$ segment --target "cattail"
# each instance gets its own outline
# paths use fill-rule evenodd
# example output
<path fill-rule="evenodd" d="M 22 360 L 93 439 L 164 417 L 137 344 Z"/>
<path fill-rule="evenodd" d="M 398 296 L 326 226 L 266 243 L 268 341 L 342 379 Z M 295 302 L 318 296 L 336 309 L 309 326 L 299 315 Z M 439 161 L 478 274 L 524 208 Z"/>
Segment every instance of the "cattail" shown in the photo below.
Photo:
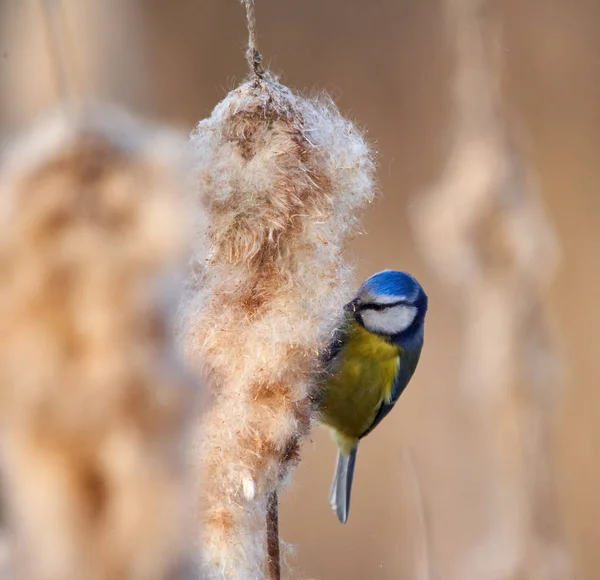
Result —
<path fill-rule="evenodd" d="M 144 127 L 116 111 L 92 109 L 75 118 L 58 112 L 13 147 L 0 178 L 0 426 L 8 521 L 16 559 L 16 577 L 37 580 L 156 580 L 173 578 L 184 554 L 183 528 L 186 500 L 182 455 L 184 414 L 189 388 L 172 343 L 168 315 L 177 296 L 178 276 L 186 230 L 182 209 L 182 150 L 173 134 Z"/>
<path fill-rule="evenodd" d="M 265 516 L 267 501 L 299 458 L 299 444 L 311 425 L 319 353 L 327 345 L 348 293 L 348 267 L 341 256 L 342 244 L 355 225 L 354 211 L 371 199 L 373 162 L 363 136 L 352 123 L 342 117 L 328 98 L 309 100 L 298 97 L 262 69 L 253 79 L 231 92 L 193 132 L 191 140 L 196 157 L 197 203 L 209 219 L 198 227 L 198 240 L 190 298 L 185 307 L 188 346 L 191 358 L 204 366 L 214 401 L 204 420 L 200 442 L 200 460 L 204 473 L 201 503 L 203 570 L 207 578 L 259 579 L 265 577 Z"/>

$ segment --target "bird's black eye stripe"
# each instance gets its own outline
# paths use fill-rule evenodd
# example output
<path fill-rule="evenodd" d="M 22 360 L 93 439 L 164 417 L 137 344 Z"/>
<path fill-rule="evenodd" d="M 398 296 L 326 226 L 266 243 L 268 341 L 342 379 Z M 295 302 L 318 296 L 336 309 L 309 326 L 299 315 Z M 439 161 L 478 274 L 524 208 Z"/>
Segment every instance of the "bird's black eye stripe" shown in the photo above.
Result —
<path fill-rule="evenodd" d="M 381 311 L 393 307 L 401 305 L 409 305 L 408 301 L 402 300 L 394 302 L 385 304 L 375 303 L 360 303 L 358 307 L 362 310 L 368 309 L 370 310 Z"/>

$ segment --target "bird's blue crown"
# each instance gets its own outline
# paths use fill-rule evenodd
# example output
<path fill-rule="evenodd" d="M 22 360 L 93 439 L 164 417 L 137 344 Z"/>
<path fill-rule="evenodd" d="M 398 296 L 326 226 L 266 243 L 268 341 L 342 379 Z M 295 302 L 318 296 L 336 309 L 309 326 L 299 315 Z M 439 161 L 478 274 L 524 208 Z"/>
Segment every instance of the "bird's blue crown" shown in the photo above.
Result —
<path fill-rule="evenodd" d="M 423 291 L 420 285 L 414 277 L 407 273 L 393 270 L 384 270 L 371 276 L 363 283 L 362 288 L 374 297 L 378 296 L 385 297 L 395 297 L 412 302 L 416 301 L 419 296 Z"/>

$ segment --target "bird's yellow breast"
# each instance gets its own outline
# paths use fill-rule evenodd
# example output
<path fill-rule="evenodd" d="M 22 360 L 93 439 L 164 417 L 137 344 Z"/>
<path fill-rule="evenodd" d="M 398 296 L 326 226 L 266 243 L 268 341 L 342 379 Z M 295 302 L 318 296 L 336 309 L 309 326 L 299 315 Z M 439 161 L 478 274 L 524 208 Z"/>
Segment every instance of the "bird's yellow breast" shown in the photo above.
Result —
<path fill-rule="evenodd" d="M 332 374 L 324 381 L 321 406 L 321 419 L 324 424 L 332 428 L 342 450 L 348 451 L 371 425 L 382 401 L 390 399 L 400 359 L 401 351 L 399 347 L 366 330 L 353 320 L 349 325 L 345 334 L 344 344 L 336 359 Z"/>

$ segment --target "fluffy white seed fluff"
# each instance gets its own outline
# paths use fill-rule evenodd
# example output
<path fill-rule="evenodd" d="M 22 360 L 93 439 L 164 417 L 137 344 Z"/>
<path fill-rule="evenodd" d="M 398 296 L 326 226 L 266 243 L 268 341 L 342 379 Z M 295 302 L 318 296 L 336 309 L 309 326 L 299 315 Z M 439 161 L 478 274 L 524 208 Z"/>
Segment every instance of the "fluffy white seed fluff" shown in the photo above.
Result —
<path fill-rule="evenodd" d="M 92 108 L 75 117 L 58 112 L 38 125 L 9 151 L 0 178 L 0 452 L 7 525 L 15 548 L 16 577 L 43 580 L 85 578 L 91 580 L 160 580 L 176 577 L 185 544 L 183 524 L 187 510 L 181 450 L 189 388 L 172 344 L 169 317 L 178 294 L 177 269 L 185 263 L 186 225 L 182 204 L 184 184 L 184 143 L 173 135 L 147 127 L 114 110 Z"/>
<path fill-rule="evenodd" d="M 196 158 L 197 202 L 201 212 L 189 296 L 184 308 L 187 343 L 192 359 L 202 365 L 211 383 L 213 404 L 204 421 L 200 441 L 200 462 L 205 474 L 200 512 L 202 523 L 203 572 L 207 578 L 264 579 L 265 553 L 264 517 L 267 495 L 277 488 L 299 456 L 299 441 L 308 433 L 313 413 L 314 375 L 319 371 L 318 354 L 327 344 L 348 293 L 348 268 L 341 256 L 343 243 L 355 225 L 355 211 L 372 198 L 373 165 L 369 148 L 357 128 L 342 116 L 328 97 L 311 100 L 299 97 L 267 75 L 264 80 L 253 80 L 232 91 L 195 130 L 190 138 Z"/>

